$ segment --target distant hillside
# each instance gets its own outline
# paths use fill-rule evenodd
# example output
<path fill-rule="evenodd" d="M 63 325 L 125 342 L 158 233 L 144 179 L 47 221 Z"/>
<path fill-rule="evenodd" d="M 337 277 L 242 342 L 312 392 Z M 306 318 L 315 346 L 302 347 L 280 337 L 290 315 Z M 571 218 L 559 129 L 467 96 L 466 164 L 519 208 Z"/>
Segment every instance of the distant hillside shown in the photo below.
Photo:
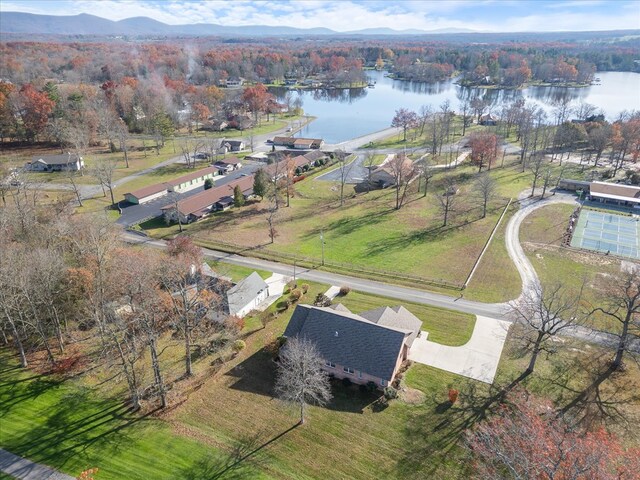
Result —
<path fill-rule="evenodd" d="M 346 32 L 337 32 L 327 28 L 317 28 L 305 29 L 282 26 L 226 26 L 215 24 L 170 25 L 145 17 L 137 17 L 116 21 L 108 20 L 97 16 L 86 14 L 67 16 L 40 15 L 20 12 L 5 12 L 0 17 L 0 32 L 16 34 L 62 35 L 123 35 L 134 36 L 157 35 L 173 35 L 257 36 L 333 35 L 423 35 L 431 32 L 416 30 L 396 30 L 388 28 L 375 28 Z M 462 29 L 439 29 L 436 33 L 468 33 L 473 31 Z"/>

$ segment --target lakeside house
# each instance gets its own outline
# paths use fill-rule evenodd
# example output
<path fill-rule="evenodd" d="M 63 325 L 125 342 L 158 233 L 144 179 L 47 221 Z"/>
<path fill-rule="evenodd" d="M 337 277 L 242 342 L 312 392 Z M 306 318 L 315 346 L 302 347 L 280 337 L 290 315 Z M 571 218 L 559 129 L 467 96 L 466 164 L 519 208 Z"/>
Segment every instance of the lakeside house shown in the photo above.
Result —
<path fill-rule="evenodd" d="M 391 155 L 380 165 L 373 168 L 368 179 L 364 181 L 370 181 L 371 187 L 378 188 L 386 188 L 395 185 L 397 176 L 403 179 L 412 178 L 415 174 L 415 167 L 413 162 L 407 157 L 403 155 L 402 164 L 402 172 L 395 171 L 397 167 L 391 162 L 395 162 L 395 155 Z"/>
<path fill-rule="evenodd" d="M 253 194 L 253 184 L 254 180 L 253 175 L 241 177 L 223 185 L 201 192 L 172 204 L 162 207 L 163 215 L 167 223 L 180 221 L 182 223 L 190 223 L 205 217 L 213 212 L 225 210 L 234 205 L 234 189 L 238 185 L 245 199 L 250 198 Z"/>
<path fill-rule="evenodd" d="M 300 150 L 320 149 L 324 144 L 324 140 L 322 139 L 297 138 L 284 136 L 276 136 L 272 141 L 273 147 L 278 146 Z"/>
<path fill-rule="evenodd" d="M 420 335 L 421 321 L 403 307 L 383 307 L 356 315 L 340 304 L 329 307 L 318 307 L 302 304 L 297 306 L 283 334 L 288 338 L 298 337 L 307 339 L 313 343 L 325 361 L 325 371 L 337 378 L 347 378 L 356 384 L 366 384 L 372 382 L 381 389 L 393 382 L 403 362 L 407 360 L 410 347 L 415 339 Z"/>
<path fill-rule="evenodd" d="M 198 188 L 203 187 L 206 180 L 211 179 L 219 173 L 219 169 L 215 166 L 211 166 L 206 168 L 195 171 L 168 181 L 141 188 L 134 191 L 125 193 L 125 200 L 133 204 L 142 204 L 161 197 L 171 192 L 182 193 Z"/>
<path fill-rule="evenodd" d="M 30 171 L 43 172 L 74 171 L 80 171 L 85 165 L 82 157 L 76 154 L 70 152 L 66 154 L 54 155 L 34 156 L 30 162 L 26 163 L 25 169 Z"/>

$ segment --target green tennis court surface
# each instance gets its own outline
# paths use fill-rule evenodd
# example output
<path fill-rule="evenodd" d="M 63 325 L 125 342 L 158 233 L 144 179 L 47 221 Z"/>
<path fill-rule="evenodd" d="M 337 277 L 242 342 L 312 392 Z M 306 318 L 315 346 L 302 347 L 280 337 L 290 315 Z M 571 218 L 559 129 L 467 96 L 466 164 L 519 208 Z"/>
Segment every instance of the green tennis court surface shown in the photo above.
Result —
<path fill-rule="evenodd" d="M 571 246 L 638 259 L 640 259 L 640 221 L 636 218 L 610 213 L 605 213 L 591 210 L 583 209 L 579 217 L 571 242 Z"/>

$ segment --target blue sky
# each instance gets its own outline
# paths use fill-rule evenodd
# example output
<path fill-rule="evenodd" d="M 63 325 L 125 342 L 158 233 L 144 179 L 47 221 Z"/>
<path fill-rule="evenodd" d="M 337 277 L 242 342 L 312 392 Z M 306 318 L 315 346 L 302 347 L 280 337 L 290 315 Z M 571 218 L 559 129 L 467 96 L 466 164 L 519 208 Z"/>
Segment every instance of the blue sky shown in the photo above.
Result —
<path fill-rule="evenodd" d="M 326 1 L 322 0 L 268 0 L 262 1 L 228 0 L 1 0 L 0 11 L 18 11 L 56 15 L 69 15 L 88 13 L 115 20 L 137 16 L 146 16 L 170 24 L 195 23 L 215 23 L 229 25 L 284 25 L 304 28 L 325 27 L 340 31 L 345 31 L 377 27 L 430 30 L 445 28 L 467 28 L 480 31 L 534 31 L 640 29 L 640 0 L 405 0 L 401 1 L 367 0 Z"/>

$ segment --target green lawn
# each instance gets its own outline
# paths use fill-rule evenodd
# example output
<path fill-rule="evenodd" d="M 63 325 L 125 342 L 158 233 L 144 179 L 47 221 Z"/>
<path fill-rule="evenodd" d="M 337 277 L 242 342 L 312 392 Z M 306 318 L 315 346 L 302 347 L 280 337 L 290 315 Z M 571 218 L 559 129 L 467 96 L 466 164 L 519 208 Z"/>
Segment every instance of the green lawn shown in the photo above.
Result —
<path fill-rule="evenodd" d="M 342 303 L 354 313 L 358 313 L 384 306 L 392 307 L 400 304 L 406 308 L 423 322 L 422 329 L 429 332 L 429 340 L 446 345 L 456 346 L 465 344 L 470 338 L 475 324 L 475 319 L 474 315 L 408 302 L 401 302 L 393 299 L 352 291 L 346 297 L 338 296 L 333 303 Z"/>
<path fill-rule="evenodd" d="M 272 272 L 261 270 L 257 270 L 246 267 L 218 261 L 207 261 L 208 264 L 218 273 L 223 276 L 231 277 L 234 282 L 238 282 L 255 271 L 265 280 L 271 276 Z"/>
<path fill-rule="evenodd" d="M 460 433 L 456 428 L 457 415 L 444 408 L 448 387 L 467 384 L 463 378 L 421 365 L 412 365 L 406 378 L 407 386 L 422 390 L 425 400 L 415 405 L 398 400 L 382 411 L 374 405 L 375 397 L 341 385 L 334 385 L 334 399 L 326 408 L 310 407 L 306 426 L 293 428 L 297 420 L 296 411 L 274 400 L 271 395 L 275 366 L 264 347 L 280 335 L 290 318 L 293 308 L 279 313 L 277 304 L 270 308 L 275 317 L 264 328 L 254 319 L 246 319 L 247 348 L 216 376 L 207 375 L 208 359 L 199 360 L 196 371 L 208 378 L 180 406 L 159 416 L 140 417 L 126 412 L 119 401 L 102 398 L 105 389 L 88 389 L 97 380 L 81 377 L 62 382 L 17 368 L 16 359 L 5 350 L 0 351 L 0 416 L 0 444 L 8 450 L 74 475 L 87 468 L 100 467 L 97 479 L 200 478 L 254 478 L 303 479 L 321 478 L 391 478 L 434 475 L 443 478 L 466 478 L 469 466 L 462 460 L 460 447 L 455 444 Z M 458 322 L 472 323 L 469 319 L 444 310 L 409 307 L 421 316 L 438 317 L 444 328 Z M 344 300 L 355 309 L 395 302 L 351 292 Z M 310 290 L 301 301 L 309 302 L 328 286 L 309 282 Z M 235 465 L 224 474 L 216 477 L 225 467 Z M 236 460 L 248 454 L 247 458 L 236 464 Z"/>
<path fill-rule="evenodd" d="M 605 288 L 610 284 L 611 275 L 620 271 L 621 259 L 611 256 L 605 256 L 586 251 L 561 247 L 562 236 L 568 226 L 569 218 L 575 207 L 571 205 L 550 205 L 533 212 L 522 224 L 520 237 L 526 254 L 537 272 L 543 285 L 553 286 L 559 282 L 566 288 L 579 292 L 584 281 L 583 300 L 585 310 L 590 310 L 607 298 Z M 591 321 L 598 327 L 612 327 L 610 321 L 603 316 L 595 314 Z"/>

